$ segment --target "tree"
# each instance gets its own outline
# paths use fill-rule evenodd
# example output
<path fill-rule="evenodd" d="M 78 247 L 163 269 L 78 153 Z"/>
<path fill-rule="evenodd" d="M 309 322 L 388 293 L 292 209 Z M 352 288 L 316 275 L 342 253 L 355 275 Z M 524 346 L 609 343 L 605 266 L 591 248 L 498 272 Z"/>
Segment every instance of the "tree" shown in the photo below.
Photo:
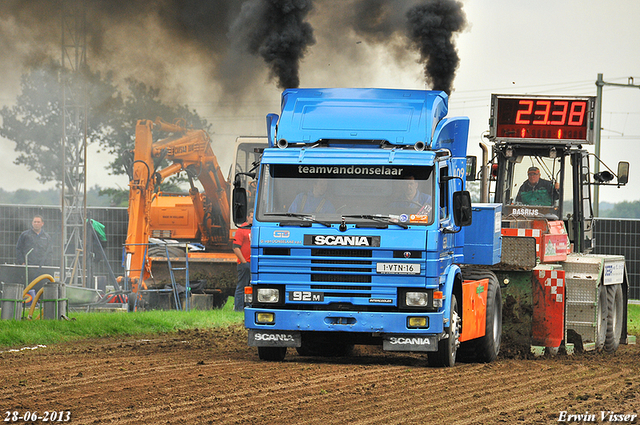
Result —
<path fill-rule="evenodd" d="M 62 80 L 67 72 L 55 62 L 50 62 L 41 67 L 33 69 L 21 78 L 21 92 L 14 107 L 3 107 L 0 111 L 2 122 L 0 129 L 0 135 L 16 143 L 16 150 L 19 154 L 15 161 L 16 165 L 24 165 L 30 170 L 38 173 L 38 180 L 43 183 L 51 181 L 61 182 L 62 171 L 61 142 L 63 133 L 62 110 Z M 105 128 L 110 121 L 115 121 L 115 117 L 121 109 L 122 102 L 109 74 L 105 76 L 85 70 L 80 77 L 86 85 L 89 102 L 87 135 L 88 141 L 99 140 L 106 135 Z"/>
<path fill-rule="evenodd" d="M 601 216 L 611 218 L 640 218 L 640 201 L 624 201 L 620 203 L 615 203 L 611 209 L 602 212 Z"/>
<path fill-rule="evenodd" d="M 109 172 L 116 175 L 125 173 L 128 159 L 126 153 L 133 149 L 134 145 L 135 129 L 136 124 L 139 119 L 146 119 L 155 120 L 158 116 L 169 122 L 173 122 L 178 119 L 185 119 L 187 127 L 211 131 L 211 125 L 197 114 L 194 110 L 190 110 L 186 105 L 170 106 L 162 102 L 160 90 L 133 79 L 128 79 L 127 96 L 123 100 L 115 120 L 110 119 L 108 138 L 100 139 L 100 146 L 115 158 L 108 165 Z"/>
<path fill-rule="evenodd" d="M 126 80 L 126 89 L 122 90 L 115 84 L 112 73 L 103 74 L 86 69 L 80 75 L 86 88 L 88 101 L 87 124 L 87 139 L 89 143 L 111 154 L 114 159 L 104 166 L 112 174 L 124 174 L 128 158 L 127 154 L 134 146 L 136 120 L 162 117 L 165 121 L 172 122 L 179 118 L 185 120 L 187 126 L 209 131 L 211 126 L 194 111 L 183 105 L 171 106 L 162 102 L 160 90 L 133 79 Z M 0 129 L 0 136 L 15 142 L 18 155 L 15 163 L 38 173 L 38 181 L 43 182 L 56 181 L 60 187 L 62 172 L 61 143 L 63 133 L 61 81 L 68 77 L 67 70 L 52 61 L 31 70 L 21 78 L 21 92 L 14 106 L 1 108 L 2 125 Z"/>

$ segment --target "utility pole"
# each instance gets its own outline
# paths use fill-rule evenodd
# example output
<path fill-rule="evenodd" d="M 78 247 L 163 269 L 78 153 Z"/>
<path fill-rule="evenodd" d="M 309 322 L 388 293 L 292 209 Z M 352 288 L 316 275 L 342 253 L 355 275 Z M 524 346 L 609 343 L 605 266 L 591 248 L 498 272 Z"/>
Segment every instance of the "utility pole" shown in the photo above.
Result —
<path fill-rule="evenodd" d="M 62 0 L 62 37 L 61 41 L 62 53 L 62 80 L 63 134 L 61 142 L 63 163 L 62 168 L 61 202 L 62 218 L 61 241 L 61 281 L 70 284 L 79 284 L 86 287 L 86 258 L 85 254 L 86 238 L 86 176 L 87 91 L 84 73 L 86 69 L 86 9 L 85 0 Z M 68 277 L 67 268 L 72 267 Z"/>
<path fill-rule="evenodd" d="M 629 77 L 627 84 L 605 82 L 603 79 L 603 73 L 598 73 L 596 84 L 597 88 L 596 104 L 595 131 L 595 151 L 596 159 L 594 169 L 594 173 L 598 173 L 600 170 L 600 165 L 599 161 L 600 157 L 602 118 L 602 100 L 603 86 L 614 86 L 632 88 L 640 88 L 640 85 L 634 85 L 633 77 Z M 593 209 L 595 218 L 599 216 L 599 185 L 594 185 L 594 202 Z"/>

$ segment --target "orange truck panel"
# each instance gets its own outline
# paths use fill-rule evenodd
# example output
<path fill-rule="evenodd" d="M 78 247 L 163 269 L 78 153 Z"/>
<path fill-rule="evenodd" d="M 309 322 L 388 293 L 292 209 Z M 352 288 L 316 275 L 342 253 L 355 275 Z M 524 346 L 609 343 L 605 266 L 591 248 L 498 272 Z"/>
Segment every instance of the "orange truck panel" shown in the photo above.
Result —
<path fill-rule="evenodd" d="M 483 279 L 478 281 L 464 281 L 462 285 L 462 331 L 459 340 L 462 342 L 484 336 L 486 328 L 486 317 L 487 295 L 489 279 Z"/>

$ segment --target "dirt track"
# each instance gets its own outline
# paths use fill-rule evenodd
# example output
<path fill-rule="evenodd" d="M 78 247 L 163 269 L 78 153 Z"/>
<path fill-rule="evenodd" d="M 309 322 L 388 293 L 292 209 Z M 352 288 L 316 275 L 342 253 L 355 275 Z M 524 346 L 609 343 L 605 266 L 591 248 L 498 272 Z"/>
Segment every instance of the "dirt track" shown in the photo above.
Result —
<path fill-rule="evenodd" d="M 491 364 L 459 364 L 453 369 L 429 368 L 425 356 L 384 353 L 373 348 L 357 347 L 353 357 L 338 359 L 302 358 L 290 348 L 284 363 L 260 362 L 255 350 L 246 346 L 246 332 L 241 327 L 212 331 L 192 331 L 151 338 L 107 339 L 15 352 L 0 352 L 0 407 L 4 421 L 7 411 L 38 411 L 40 416 L 46 411 L 70 411 L 73 424 L 132 423 L 236 423 L 355 424 L 438 423 L 481 424 L 504 423 L 558 423 L 559 414 L 596 414 L 595 423 L 603 423 L 600 412 L 614 411 L 618 414 L 640 414 L 640 346 L 624 346 L 613 356 L 592 353 L 533 360 L 501 359 Z"/>

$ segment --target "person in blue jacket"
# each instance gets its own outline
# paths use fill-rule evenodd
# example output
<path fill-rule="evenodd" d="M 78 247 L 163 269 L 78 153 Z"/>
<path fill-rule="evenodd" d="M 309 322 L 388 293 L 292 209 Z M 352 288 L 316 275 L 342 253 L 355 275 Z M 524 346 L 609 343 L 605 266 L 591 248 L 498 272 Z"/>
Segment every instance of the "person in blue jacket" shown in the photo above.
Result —
<path fill-rule="evenodd" d="M 319 179 L 315 181 L 311 190 L 305 192 L 299 193 L 289 207 L 288 212 L 297 213 L 334 213 L 336 210 L 332 203 L 326 197 L 326 193 L 328 185 L 327 180 L 323 179 Z"/>

